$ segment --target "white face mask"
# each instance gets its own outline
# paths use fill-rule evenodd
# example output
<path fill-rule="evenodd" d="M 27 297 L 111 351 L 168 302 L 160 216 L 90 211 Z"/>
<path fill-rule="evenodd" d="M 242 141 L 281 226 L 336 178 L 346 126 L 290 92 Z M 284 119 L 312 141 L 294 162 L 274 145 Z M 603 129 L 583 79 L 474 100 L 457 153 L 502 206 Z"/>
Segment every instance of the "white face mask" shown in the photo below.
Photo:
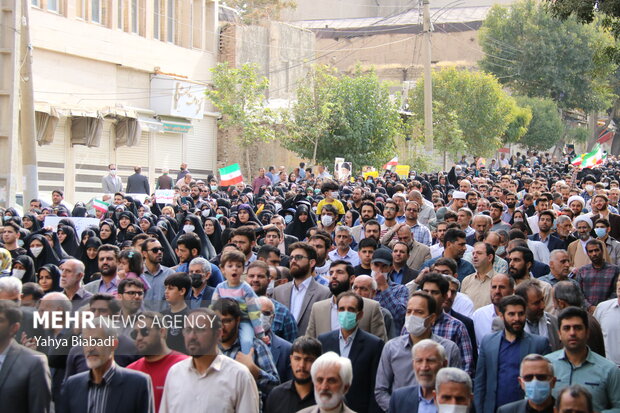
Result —
<path fill-rule="evenodd" d="M 271 330 L 274 316 L 266 316 L 262 314 L 261 314 L 260 318 L 262 325 L 263 329 L 265 332 L 269 332 Z"/>
<path fill-rule="evenodd" d="M 207 217 L 210 215 L 210 209 L 205 209 L 201 211 L 202 216 L 206 218 Z"/>
<path fill-rule="evenodd" d="M 117 171 L 115 170 L 117 169 L 112 169 L 110 170 L 109 171 L 110 175 L 115 176 Z"/>
<path fill-rule="evenodd" d="M 30 250 L 32 254 L 35 258 L 39 256 L 43 250 L 43 247 L 31 247 Z"/>
<path fill-rule="evenodd" d="M 467 413 L 468 409 L 468 406 L 463 405 L 449 404 L 439 404 L 438 403 L 437 408 L 438 413 Z"/>
<path fill-rule="evenodd" d="M 585 189 L 588 192 L 592 192 L 594 190 L 594 186 L 592 185 L 587 185 L 586 184 Z"/>
<path fill-rule="evenodd" d="M 26 270 L 20 269 L 15 269 L 12 271 L 12 275 L 17 278 L 21 280 L 25 274 Z"/>
<path fill-rule="evenodd" d="M 329 227 L 333 222 L 333 218 L 329 215 L 323 215 L 321 218 L 321 223 L 324 225 L 322 226 Z"/>
<path fill-rule="evenodd" d="M 414 336 L 419 336 L 425 332 L 427 328 L 425 325 L 425 318 L 420 317 L 412 315 L 405 317 L 405 327 L 408 333 Z"/>
<path fill-rule="evenodd" d="M 193 225 L 184 225 L 183 228 L 184 232 L 187 233 L 194 232 L 195 228 Z"/>

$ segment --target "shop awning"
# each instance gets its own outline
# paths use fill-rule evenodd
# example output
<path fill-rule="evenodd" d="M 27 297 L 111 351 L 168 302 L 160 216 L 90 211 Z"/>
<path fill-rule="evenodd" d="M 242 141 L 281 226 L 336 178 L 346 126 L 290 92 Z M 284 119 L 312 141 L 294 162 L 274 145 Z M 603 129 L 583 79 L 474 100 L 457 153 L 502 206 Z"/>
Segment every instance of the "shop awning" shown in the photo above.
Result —
<path fill-rule="evenodd" d="M 164 131 L 164 126 L 162 122 L 152 116 L 138 114 L 138 120 L 143 130 L 147 130 L 153 132 L 160 132 Z"/>
<path fill-rule="evenodd" d="M 182 133 L 187 133 L 191 131 L 193 127 L 192 123 L 186 119 L 176 118 L 167 118 L 161 117 L 161 122 L 163 126 L 163 132 Z"/>

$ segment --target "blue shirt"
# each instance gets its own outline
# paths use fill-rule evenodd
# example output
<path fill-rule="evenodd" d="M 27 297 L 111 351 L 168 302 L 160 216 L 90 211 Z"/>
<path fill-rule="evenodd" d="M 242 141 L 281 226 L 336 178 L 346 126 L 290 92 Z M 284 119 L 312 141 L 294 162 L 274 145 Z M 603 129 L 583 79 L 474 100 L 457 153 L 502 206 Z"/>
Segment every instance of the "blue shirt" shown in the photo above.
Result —
<path fill-rule="evenodd" d="M 418 386 L 418 403 L 419 401 L 417 413 L 437 413 L 437 408 L 432 397 L 428 400 L 424 398 L 422 394 L 422 390 L 421 386 Z"/>
<path fill-rule="evenodd" d="M 404 266 L 401 270 L 397 272 L 398 271 L 392 270 L 392 271 L 389 275 L 392 281 L 396 284 L 402 284 L 403 276 L 404 275 L 403 272 Z"/>
<path fill-rule="evenodd" d="M 496 399 L 496 409 L 506 404 L 523 399 L 523 394 L 518 381 L 521 357 L 520 356 L 520 339 L 516 339 L 512 342 L 507 341 L 504 335 L 502 335 L 500 344 L 498 360 L 498 372 L 497 377 L 498 389 Z"/>
<path fill-rule="evenodd" d="M 579 384 L 588 389 L 592 395 L 594 411 L 602 413 L 616 413 L 620 412 L 620 370 L 614 363 L 590 350 L 588 351 L 588 355 L 582 364 L 576 367 L 566 358 L 565 351 L 561 349 L 545 356 L 552 362 L 557 380 L 552 393 L 554 397 L 558 396 L 560 390 L 570 385 Z"/>

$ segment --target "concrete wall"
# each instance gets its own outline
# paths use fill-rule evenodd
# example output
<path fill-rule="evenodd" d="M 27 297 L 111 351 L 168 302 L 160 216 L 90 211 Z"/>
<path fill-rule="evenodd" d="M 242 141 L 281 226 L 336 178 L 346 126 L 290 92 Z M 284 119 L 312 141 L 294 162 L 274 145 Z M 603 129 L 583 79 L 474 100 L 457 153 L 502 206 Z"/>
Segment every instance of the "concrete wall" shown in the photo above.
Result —
<path fill-rule="evenodd" d="M 220 61 L 227 61 L 236 66 L 251 62 L 258 64 L 262 74 L 269 78 L 270 86 L 267 95 L 269 99 L 287 100 L 294 99 L 296 85 L 306 74 L 315 55 L 315 35 L 310 31 L 298 28 L 279 22 L 271 22 L 264 26 L 252 26 L 228 25 L 222 29 L 221 40 Z M 289 169 L 296 167 L 300 160 L 291 152 L 285 149 L 277 142 L 257 145 L 252 151 L 252 172 L 255 172 L 258 166 L 275 165 L 284 165 Z M 248 176 L 241 150 L 234 137 L 223 131 L 218 131 L 218 165 L 222 167 L 238 161 L 242 167 L 244 176 Z"/>
<path fill-rule="evenodd" d="M 288 10 L 282 13 L 282 17 L 285 21 L 331 19 L 352 18 L 384 17 L 399 13 L 409 9 L 418 7 L 418 1 L 404 0 L 296 0 L 297 8 L 293 10 Z M 430 4 L 431 8 L 440 8 L 444 7 L 449 8 L 462 7 L 487 6 L 495 4 L 511 4 L 517 0 L 463 0 L 459 2 L 452 0 L 430 0 Z"/>

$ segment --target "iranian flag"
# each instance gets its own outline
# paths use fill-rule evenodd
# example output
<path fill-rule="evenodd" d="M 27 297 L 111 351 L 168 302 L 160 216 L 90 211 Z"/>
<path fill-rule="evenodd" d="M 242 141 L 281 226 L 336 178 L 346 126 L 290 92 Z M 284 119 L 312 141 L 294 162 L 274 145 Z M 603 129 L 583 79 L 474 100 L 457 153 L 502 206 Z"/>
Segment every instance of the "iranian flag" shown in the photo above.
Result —
<path fill-rule="evenodd" d="M 383 166 L 383 169 L 388 169 L 393 166 L 397 166 L 398 164 L 398 156 L 396 156 L 393 158 L 387 163 Z"/>
<path fill-rule="evenodd" d="M 582 154 L 574 158 L 571 162 L 572 165 L 575 166 L 580 166 L 582 162 L 585 155 L 586 154 Z"/>
<path fill-rule="evenodd" d="M 604 154 L 602 149 L 598 143 L 592 151 L 584 156 L 581 164 L 581 168 L 590 168 L 594 166 L 602 164 L 605 158 L 606 158 L 606 154 Z"/>
<path fill-rule="evenodd" d="M 93 208 L 100 211 L 100 212 L 104 212 L 104 213 L 108 211 L 109 204 L 103 201 L 98 199 L 94 199 L 93 202 Z"/>
<path fill-rule="evenodd" d="M 220 183 L 221 186 L 229 186 L 234 185 L 238 183 L 243 182 L 243 178 L 239 164 L 238 163 L 219 169 L 220 177 L 221 180 Z"/>

